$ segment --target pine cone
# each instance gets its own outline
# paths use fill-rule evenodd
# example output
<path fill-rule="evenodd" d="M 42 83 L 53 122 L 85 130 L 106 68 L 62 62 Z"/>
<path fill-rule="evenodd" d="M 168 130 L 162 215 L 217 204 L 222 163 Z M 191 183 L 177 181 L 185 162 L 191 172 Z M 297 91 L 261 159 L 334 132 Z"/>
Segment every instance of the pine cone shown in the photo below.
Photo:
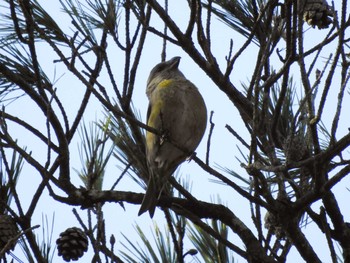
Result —
<path fill-rule="evenodd" d="M 276 219 L 275 215 L 274 215 L 268 211 L 267 212 L 264 219 L 265 221 L 264 227 L 267 229 L 279 239 L 285 239 L 286 235 L 286 234 L 283 229 L 279 224 Z"/>
<path fill-rule="evenodd" d="M 317 26 L 320 29 L 328 28 L 329 25 L 333 22 L 331 18 L 329 17 L 333 17 L 333 13 L 330 7 L 326 1 L 327 0 L 305 0 L 305 4 L 302 11 L 303 11 L 303 20 L 313 27 Z"/>
<path fill-rule="evenodd" d="M 0 215 L 0 251 L 5 247 L 8 242 L 18 234 L 18 229 L 15 222 L 11 216 L 9 215 Z M 15 246 L 15 243 L 8 248 L 12 250 L 13 250 Z"/>
<path fill-rule="evenodd" d="M 58 253 L 59 257 L 60 256 L 67 262 L 72 261 L 70 260 L 76 261 L 81 257 L 83 256 L 84 252 L 86 252 L 88 248 L 88 240 L 86 234 L 80 229 L 76 227 L 66 229 L 64 232 L 61 233 L 59 238 L 56 241 Z"/>
<path fill-rule="evenodd" d="M 304 159 L 308 157 L 309 153 L 307 145 L 307 138 L 305 138 L 305 135 L 301 134 L 297 134 L 293 135 L 293 136 L 289 134 L 283 145 L 283 148 L 285 153 L 286 161 L 291 162 L 297 162 Z"/>

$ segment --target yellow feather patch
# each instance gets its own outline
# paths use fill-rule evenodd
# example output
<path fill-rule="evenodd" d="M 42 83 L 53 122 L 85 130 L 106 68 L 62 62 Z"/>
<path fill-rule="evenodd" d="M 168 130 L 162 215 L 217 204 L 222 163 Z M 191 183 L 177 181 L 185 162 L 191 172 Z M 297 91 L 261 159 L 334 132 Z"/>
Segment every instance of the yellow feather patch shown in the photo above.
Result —
<path fill-rule="evenodd" d="M 173 81 L 172 79 L 166 79 L 162 81 L 158 84 L 158 88 L 165 88 L 169 86 Z"/>
<path fill-rule="evenodd" d="M 160 127 L 155 127 L 156 125 L 155 123 L 157 118 L 159 117 L 161 110 L 163 106 L 163 101 L 159 100 L 158 103 L 154 104 L 152 107 L 148 120 L 147 125 L 154 128 L 158 128 Z M 151 132 L 147 131 L 146 134 L 146 141 L 147 147 L 150 151 L 151 150 L 156 142 L 157 138 L 157 135 Z"/>
<path fill-rule="evenodd" d="M 157 129 L 161 127 L 155 127 L 156 125 L 155 123 L 161 112 L 163 107 L 163 101 L 161 100 L 161 96 L 157 95 L 159 96 L 157 102 L 158 103 L 153 104 L 151 110 L 148 120 L 147 125 Z M 146 132 L 146 141 L 147 147 L 151 152 L 156 142 L 157 138 L 158 139 L 156 134 L 150 132 Z M 157 89 L 161 89 L 169 87 L 169 85 L 174 81 L 171 79 L 166 79 L 162 81 L 157 85 Z"/>
<path fill-rule="evenodd" d="M 156 135 L 150 132 L 147 132 L 146 137 L 146 141 L 147 147 L 149 151 L 152 151 L 156 140 Z"/>

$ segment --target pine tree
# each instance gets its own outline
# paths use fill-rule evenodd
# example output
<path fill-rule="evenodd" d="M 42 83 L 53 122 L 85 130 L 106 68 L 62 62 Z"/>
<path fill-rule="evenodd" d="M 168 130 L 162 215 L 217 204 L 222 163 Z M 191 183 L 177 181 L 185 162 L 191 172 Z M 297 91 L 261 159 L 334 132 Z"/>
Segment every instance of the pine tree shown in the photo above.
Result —
<path fill-rule="evenodd" d="M 347 184 L 350 170 L 349 151 L 350 140 L 348 116 L 350 67 L 349 35 L 350 19 L 347 1 L 305 0 L 202 0 L 173 1 L 139 0 L 70 0 L 50 1 L 28 0 L 3 0 L 0 5 L 0 178 L 0 262 L 60 262 L 60 255 L 65 261 L 99 262 L 290 262 L 296 259 L 308 262 L 350 262 L 350 224 L 347 220 L 347 205 L 343 198 L 348 195 Z M 138 218 L 136 212 L 142 201 L 149 177 L 145 149 L 145 130 L 163 135 L 145 124 L 146 98 L 144 91 L 149 71 L 156 63 L 166 60 L 175 53 L 181 56 L 185 75 L 198 85 L 211 112 L 205 137 L 197 154 L 190 155 L 191 165 L 175 173 L 169 180 L 166 193 L 160 196 L 154 222 L 143 216 Z M 50 226 L 48 210 L 65 211 L 55 214 Z M 128 227 L 134 224 L 134 232 L 125 232 L 125 217 Z"/>

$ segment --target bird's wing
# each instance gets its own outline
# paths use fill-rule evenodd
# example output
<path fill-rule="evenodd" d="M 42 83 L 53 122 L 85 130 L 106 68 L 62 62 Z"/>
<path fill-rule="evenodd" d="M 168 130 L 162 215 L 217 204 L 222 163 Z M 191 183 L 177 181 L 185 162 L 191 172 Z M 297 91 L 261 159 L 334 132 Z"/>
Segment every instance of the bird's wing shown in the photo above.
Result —
<path fill-rule="evenodd" d="M 147 114 L 146 121 L 147 125 L 148 124 L 149 118 L 151 113 L 152 107 L 150 103 L 148 106 Z"/>

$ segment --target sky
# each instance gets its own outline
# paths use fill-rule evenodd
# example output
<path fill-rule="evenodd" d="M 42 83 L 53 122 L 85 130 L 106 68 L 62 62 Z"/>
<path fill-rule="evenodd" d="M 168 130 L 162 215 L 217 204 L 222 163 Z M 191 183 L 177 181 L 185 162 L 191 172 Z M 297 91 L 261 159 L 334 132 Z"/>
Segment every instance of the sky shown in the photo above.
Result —
<path fill-rule="evenodd" d="M 227 167 L 248 178 L 236 157 L 244 161 L 237 147 L 247 153 L 243 146 L 224 128 L 227 123 L 241 134 L 243 138 L 249 141 L 248 133 L 238 113 L 226 96 L 217 91 L 217 87 L 181 49 L 168 43 L 167 55 L 168 59 L 174 56 L 181 56 L 180 69 L 190 81 L 196 85 L 203 96 L 207 106 L 208 112 L 214 111 L 214 117 L 215 127 L 211 144 L 211 163 L 216 169 L 220 166 Z M 221 201 L 231 209 L 245 222 L 252 227 L 249 203 L 228 187 L 222 184 L 212 183 L 211 178 L 193 162 L 183 164 L 180 169 L 182 177 L 191 179 L 193 195 L 202 200 L 209 201 L 220 196 Z M 49 51 L 47 45 L 38 42 L 39 58 L 48 77 L 54 81 L 57 92 L 69 109 L 70 119 L 74 115 L 84 90 L 83 85 L 77 80 L 59 63 L 52 63 L 57 57 Z M 134 228 L 134 224 L 139 224 L 148 236 L 153 224 L 147 214 L 137 217 L 139 206 L 125 204 L 126 212 L 117 204 L 105 204 L 105 215 L 107 222 L 107 236 L 112 233 L 116 236 L 117 244 L 120 248 L 119 242 L 124 240 L 121 233 L 140 243 Z M 162 46 L 162 41 L 149 34 L 146 41 L 146 46 L 139 67 L 133 100 L 134 107 L 141 112 L 142 120 L 145 121 L 148 102 L 145 92 L 148 75 L 153 66 L 160 62 Z M 54 241 L 59 233 L 72 226 L 79 226 L 70 210 L 72 208 L 54 201 L 48 197 L 41 200 L 33 219 L 33 224 L 42 224 L 42 215 L 47 216 L 50 222 L 54 217 L 55 223 L 53 231 Z M 220 65 L 225 66 L 225 57 L 228 53 L 231 38 L 234 44 L 234 51 L 238 50 L 244 42 L 244 38 L 213 17 L 212 24 L 213 52 L 216 56 Z M 231 76 L 231 81 L 242 90 L 242 82 L 247 84 L 254 68 L 256 57 L 257 47 L 253 45 L 237 60 Z M 30 119 L 30 123 L 36 127 L 45 128 L 45 122 L 42 115 L 27 98 L 21 98 L 18 102 L 7 105 L 8 109 L 25 119 Z M 29 166 L 25 166 L 22 173 L 18 187 L 19 193 L 23 193 L 22 204 L 26 207 L 29 203 L 40 179 Z M 62 14 L 59 1 L 47 1 L 39 0 L 47 12 L 57 19 L 57 23 L 64 28 L 72 28 L 69 18 Z M 303 230 L 310 235 L 315 249 L 323 260 L 327 263 L 328 251 L 325 246 L 318 245 L 320 240 L 325 240 L 311 223 Z M 79 136 L 77 136 L 71 145 L 71 175 L 76 186 L 82 185 L 74 169 L 81 170 L 81 165 L 78 149 Z M 23 136 L 24 131 L 13 127 L 13 132 L 21 138 L 20 142 L 32 149 L 32 155 L 38 159 L 46 156 L 45 148 L 40 146 L 36 140 L 28 140 Z M 187 13 L 179 2 L 183 3 L 187 1 L 170 1 L 169 10 L 180 28 L 185 28 Z M 85 123 L 102 119 L 105 114 L 97 99 L 92 99 L 84 117 Z M 120 85 L 122 78 L 118 79 L 124 66 L 120 52 L 116 48 L 114 60 L 112 52 L 110 58 L 112 62 L 115 75 Z M 116 166 L 116 160 L 112 160 L 106 171 L 105 184 L 106 188 L 119 176 L 120 172 Z M 343 183 L 335 188 L 341 205 L 345 207 L 350 196 L 346 187 L 349 183 L 349 179 L 345 179 Z M 305 35 L 307 40 L 306 45 L 311 47 L 314 43 L 323 37 L 325 33 L 308 27 Z M 125 180 L 118 186 L 119 190 L 142 192 L 141 188 L 135 183 L 130 180 Z M 196 152 L 198 157 L 204 160 L 205 156 L 209 124 L 207 131 Z M 327 109 L 326 120 L 332 118 L 335 106 L 333 102 L 337 95 L 337 91 L 331 93 Z M 154 219 L 162 228 L 164 222 L 163 215 L 157 210 Z M 340 129 L 339 136 L 346 134 L 349 124 L 345 123 Z M 151 24 L 158 28 L 164 28 L 159 19 L 154 19 Z M 80 261 L 87 262 L 91 255 L 91 250 Z M 106 77 L 105 82 L 107 91 L 113 91 Z M 345 210 L 343 215 L 349 219 L 350 211 Z M 348 112 L 349 103 L 344 103 L 345 107 L 343 112 Z M 316 203 L 312 206 L 318 211 L 320 204 Z M 194 248 L 187 242 L 185 250 Z M 302 262 L 300 258 L 293 258 L 292 262 Z M 301 90 L 301 83 L 296 81 L 297 88 Z M 233 240 L 239 244 L 238 238 L 233 235 Z M 242 258 L 237 257 L 237 262 L 245 262 Z M 55 254 L 55 262 L 61 262 Z M 42 237 L 41 230 L 37 230 L 38 235 Z M 280 63 L 276 62 L 275 67 L 280 67 Z M 81 215 L 87 213 L 83 211 Z"/>

